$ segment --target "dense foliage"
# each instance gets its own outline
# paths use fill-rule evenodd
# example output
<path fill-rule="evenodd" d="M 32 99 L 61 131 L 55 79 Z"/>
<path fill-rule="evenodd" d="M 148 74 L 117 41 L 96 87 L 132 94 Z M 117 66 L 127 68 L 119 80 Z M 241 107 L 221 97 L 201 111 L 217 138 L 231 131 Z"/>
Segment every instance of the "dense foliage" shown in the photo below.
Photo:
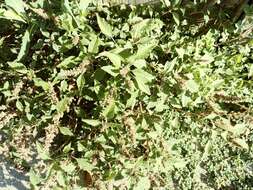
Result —
<path fill-rule="evenodd" d="M 253 189 L 253 118 L 252 114 L 253 92 L 253 34 L 253 6 L 244 6 L 243 15 L 234 14 L 234 8 L 217 3 L 208 4 L 203 0 L 194 1 L 166 0 L 159 4 L 140 6 L 112 6 L 107 3 L 102 4 L 92 0 L 50 0 L 35 0 L 31 1 L 13 0 L 6 0 L 0 6 L 0 132 L 1 137 L 0 152 L 24 170 L 29 171 L 31 187 L 37 189 L 80 189 L 84 188 L 107 189 L 239 189 Z"/>

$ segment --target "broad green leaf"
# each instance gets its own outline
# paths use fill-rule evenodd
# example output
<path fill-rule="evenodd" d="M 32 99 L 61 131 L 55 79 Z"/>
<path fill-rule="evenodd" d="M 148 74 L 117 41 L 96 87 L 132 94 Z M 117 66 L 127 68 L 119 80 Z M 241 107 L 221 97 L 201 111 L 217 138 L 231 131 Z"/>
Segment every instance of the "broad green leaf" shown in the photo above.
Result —
<path fill-rule="evenodd" d="M 85 78 L 83 74 L 79 75 L 79 76 L 76 81 L 77 85 L 79 91 L 81 92 L 85 84 Z"/>
<path fill-rule="evenodd" d="M 249 68 L 248 78 L 249 78 L 253 77 L 253 64 L 251 64 Z"/>
<path fill-rule="evenodd" d="M 39 175 L 35 173 L 35 172 L 32 168 L 29 173 L 30 183 L 35 186 L 38 185 L 41 181 L 41 179 Z"/>
<path fill-rule="evenodd" d="M 137 68 L 138 69 L 133 70 L 134 75 L 139 77 L 144 79 L 142 80 L 145 82 L 150 82 L 155 79 L 155 77 L 149 73 L 141 69 Z"/>
<path fill-rule="evenodd" d="M 205 54 L 205 55 L 201 57 L 200 62 L 202 64 L 209 64 L 213 62 L 214 62 L 215 59 L 214 58 L 211 54 Z"/>
<path fill-rule="evenodd" d="M 51 159 L 49 154 L 37 140 L 36 145 L 37 151 L 40 158 L 44 160 L 50 160 Z"/>
<path fill-rule="evenodd" d="M 144 82 L 142 77 L 138 76 L 135 77 L 135 78 L 138 85 L 138 88 L 143 92 L 149 95 L 151 95 L 150 89 L 148 84 Z"/>
<path fill-rule="evenodd" d="M 59 184 L 59 185 L 65 187 L 63 186 L 67 186 L 66 185 L 65 179 L 66 180 L 63 172 L 61 171 L 57 171 L 57 173 L 56 177 L 57 181 Z"/>
<path fill-rule="evenodd" d="M 74 61 L 75 57 L 76 56 L 70 56 L 65 59 L 58 65 L 56 66 L 59 68 L 67 69 L 73 67 L 74 64 L 75 66 L 75 59 Z"/>
<path fill-rule="evenodd" d="M 116 77 L 119 73 L 120 72 L 116 70 L 115 67 L 114 67 L 110 65 L 106 66 L 101 67 L 102 71 L 103 70 L 114 77 Z"/>
<path fill-rule="evenodd" d="M 56 108 L 59 113 L 62 113 L 68 110 L 70 101 L 71 100 L 67 97 L 65 97 L 57 103 Z"/>
<path fill-rule="evenodd" d="M 181 99 L 182 105 L 183 107 L 187 107 L 189 103 L 193 102 L 192 101 L 190 97 L 185 95 L 186 94 L 183 94 Z"/>
<path fill-rule="evenodd" d="M 146 61 L 144 59 L 140 59 L 135 61 L 131 64 L 133 65 L 137 68 L 141 69 L 142 68 L 146 67 L 147 65 Z"/>
<path fill-rule="evenodd" d="M 25 9 L 24 2 L 21 0 L 5 0 L 6 5 L 10 7 L 16 11 L 16 13 L 20 14 L 21 12 L 21 14 L 25 13 Z"/>
<path fill-rule="evenodd" d="M 24 109 L 24 107 L 22 103 L 18 100 L 16 102 L 16 108 L 20 111 L 22 112 Z"/>
<path fill-rule="evenodd" d="M 150 183 L 149 177 L 141 177 L 136 185 L 137 186 L 132 189 L 137 190 L 149 190 L 151 186 L 151 181 Z"/>
<path fill-rule="evenodd" d="M 180 18 L 178 13 L 174 12 L 172 13 L 173 17 L 173 18 L 177 25 L 180 25 Z"/>
<path fill-rule="evenodd" d="M 47 82 L 46 82 L 43 80 L 39 78 L 35 78 L 33 79 L 35 86 L 39 87 L 43 87 L 41 88 L 45 91 L 48 91 L 50 88 L 50 84 Z"/>
<path fill-rule="evenodd" d="M 180 58 L 183 58 L 186 52 L 186 49 L 182 48 L 176 48 L 176 51 Z"/>
<path fill-rule="evenodd" d="M 141 69 L 135 69 L 133 72 L 135 76 L 135 79 L 137 83 L 140 90 L 145 93 L 149 95 L 151 94 L 150 92 L 149 85 L 148 83 L 152 81 L 154 78 L 155 77 L 145 71 Z"/>
<path fill-rule="evenodd" d="M 176 6 L 180 5 L 182 1 L 183 0 L 172 0 L 173 5 Z"/>
<path fill-rule="evenodd" d="M 92 0 L 80 0 L 79 5 L 81 11 L 86 11 L 86 10 L 88 7 L 91 2 L 92 4 Z"/>
<path fill-rule="evenodd" d="M 107 105 L 102 114 L 102 115 L 108 119 L 112 119 L 115 115 L 115 112 L 116 106 L 114 101 L 113 101 L 108 105 Z"/>
<path fill-rule="evenodd" d="M 100 40 L 95 34 L 92 38 L 91 42 L 89 43 L 88 50 L 89 53 L 98 53 L 100 42 Z"/>
<path fill-rule="evenodd" d="M 212 142 L 210 139 L 205 146 L 204 152 L 202 158 L 203 159 L 204 159 L 209 155 L 210 155 L 213 148 Z"/>
<path fill-rule="evenodd" d="M 90 119 L 83 119 L 82 121 L 88 124 L 89 125 L 93 126 L 97 126 L 101 124 L 102 123 L 98 120 Z"/>
<path fill-rule="evenodd" d="M 140 59 L 144 59 L 148 57 L 152 51 L 156 46 L 156 42 L 154 41 L 151 42 L 151 43 L 139 46 L 136 54 L 133 55 L 128 58 L 128 61 L 131 63 L 135 61 Z"/>
<path fill-rule="evenodd" d="M 241 135 L 246 131 L 247 127 L 246 128 L 245 124 L 241 123 L 242 124 L 236 124 L 233 128 L 232 130 L 234 135 L 237 136 Z"/>
<path fill-rule="evenodd" d="M 113 36 L 112 29 L 111 25 L 106 22 L 104 18 L 102 18 L 97 14 L 96 14 L 98 25 L 102 33 L 109 37 L 112 37 Z"/>
<path fill-rule="evenodd" d="M 63 5 L 69 14 L 70 14 L 74 21 L 77 27 L 78 26 L 79 28 L 79 23 L 75 17 L 73 13 L 70 5 L 68 0 L 63 0 Z"/>
<path fill-rule="evenodd" d="M 249 149 L 249 147 L 247 143 L 246 144 L 246 140 L 239 138 L 235 138 L 233 139 L 232 140 L 232 141 L 235 145 L 247 150 Z"/>
<path fill-rule="evenodd" d="M 227 118 L 223 118 L 218 122 L 216 122 L 216 126 L 229 132 L 233 133 L 233 126 L 231 124 L 230 120 L 226 119 Z"/>
<path fill-rule="evenodd" d="M 171 5 L 171 1 L 169 0 L 164 0 L 165 5 L 168 7 L 172 6 Z"/>
<path fill-rule="evenodd" d="M 80 169 L 90 172 L 94 169 L 94 166 L 91 164 L 85 159 L 79 158 L 81 159 L 76 159 L 79 167 L 80 167 Z"/>
<path fill-rule="evenodd" d="M 215 89 L 220 87 L 224 84 L 224 80 L 222 79 L 217 80 L 213 81 L 211 85 L 209 86 Z"/>
<path fill-rule="evenodd" d="M 123 60 L 123 58 L 119 55 L 109 52 L 103 52 L 98 55 L 100 56 L 104 56 L 108 58 L 110 58 L 108 59 L 112 62 L 116 69 L 119 69 L 121 67 L 121 63 Z"/>
<path fill-rule="evenodd" d="M 185 167 L 187 164 L 187 163 L 185 160 L 181 159 L 176 159 L 173 164 L 175 168 L 176 168 L 180 169 Z"/>
<path fill-rule="evenodd" d="M 19 61 L 24 58 L 27 54 L 29 49 L 31 38 L 34 28 L 34 27 L 33 25 L 30 29 L 26 30 L 26 31 L 22 39 L 21 47 L 17 58 L 17 61 Z"/>
<path fill-rule="evenodd" d="M 193 80 L 188 80 L 185 85 L 186 85 L 186 87 L 191 93 L 195 93 L 198 92 L 199 88 L 199 85 Z"/>
<path fill-rule="evenodd" d="M 5 39 L 5 37 L 1 37 L 0 40 L 0 47 L 2 47 Z"/>
<path fill-rule="evenodd" d="M 3 15 L 4 16 L 0 16 L 0 18 L 8 19 L 9 20 L 13 20 L 20 21 L 26 23 L 26 21 L 19 15 L 14 11 L 12 10 L 6 10 Z"/>
<path fill-rule="evenodd" d="M 134 25 L 132 30 L 132 34 L 133 38 L 137 38 L 141 37 L 141 36 L 145 31 L 148 27 L 150 23 L 150 19 L 145 19 L 140 22 Z"/>
<path fill-rule="evenodd" d="M 131 32 L 132 38 L 138 40 L 138 42 L 141 42 L 142 40 L 146 41 L 147 40 L 149 41 L 155 38 L 158 35 L 162 34 L 161 29 L 164 25 L 164 23 L 159 19 L 143 19 L 143 20 L 139 17 L 137 18 L 141 20 L 140 21 L 133 25 L 132 28 Z M 150 40 L 148 40 L 149 38 Z"/>
<path fill-rule="evenodd" d="M 71 163 L 65 164 L 60 166 L 62 170 L 63 169 L 66 173 L 70 174 L 74 172 L 76 168 L 76 167 L 73 163 L 69 162 Z"/>
<path fill-rule="evenodd" d="M 60 132 L 64 135 L 69 136 L 73 136 L 74 135 L 71 130 L 67 127 L 59 127 Z"/>
<path fill-rule="evenodd" d="M 67 153 L 74 149 L 71 147 L 71 143 L 68 144 L 68 145 L 64 146 L 64 148 L 63 148 L 63 153 Z M 72 135 L 67 135 L 67 134 L 64 134 L 64 135 L 66 135 L 66 136 L 72 136 Z M 63 134 L 63 133 L 62 133 Z"/>
<path fill-rule="evenodd" d="M 19 62 L 8 62 L 8 65 L 14 70 L 20 73 L 25 74 L 27 73 L 27 70 L 25 65 Z"/>
<path fill-rule="evenodd" d="M 126 107 L 129 108 L 133 109 L 133 108 L 135 105 L 137 101 L 138 93 L 138 91 L 135 91 L 131 93 L 131 96 L 127 101 Z"/>
<path fill-rule="evenodd" d="M 66 92 L 68 88 L 68 84 L 66 80 L 63 80 L 60 85 L 60 91 L 62 92 Z M 77 83 L 81 82 L 79 81 L 77 81 Z M 80 77 L 80 76 L 79 75 L 79 77 Z M 80 80 L 80 79 L 79 78 L 79 80 Z M 81 84 L 79 84 L 79 85 L 80 85 Z M 78 84 L 77 84 L 77 85 L 78 85 Z"/>
<path fill-rule="evenodd" d="M 79 141 L 77 144 L 77 150 L 80 152 L 82 152 L 86 150 L 85 146 Z"/>

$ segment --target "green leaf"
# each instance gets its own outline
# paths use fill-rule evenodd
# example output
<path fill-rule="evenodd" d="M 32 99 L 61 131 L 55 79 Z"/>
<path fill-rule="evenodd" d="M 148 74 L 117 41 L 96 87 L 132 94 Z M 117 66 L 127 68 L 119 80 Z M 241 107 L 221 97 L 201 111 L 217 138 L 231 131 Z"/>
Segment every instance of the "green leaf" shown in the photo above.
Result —
<path fill-rule="evenodd" d="M 16 102 L 16 106 L 18 110 L 22 112 L 24 109 L 24 107 L 22 103 L 18 100 Z"/>
<path fill-rule="evenodd" d="M 245 140 L 240 138 L 235 138 L 233 139 L 232 140 L 232 141 L 235 145 L 247 150 L 249 149 L 249 147 Z"/>
<path fill-rule="evenodd" d="M 77 27 L 79 27 L 79 23 L 75 17 L 73 13 L 70 5 L 68 0 L 63 0 L 63 5 L 67 11 L 71 16 L 75 23 Z"/>
<path fill-rule="evenodd" d="M 80 169 L 90 172 L 94 169 L 94 166 L 91 164 L 85 159 L 79 158 L 81 159 L 76 159 L 79 167 L 80 167 Z"/>
<path fill-rule="evenodd" d="M 202 161 L 204 159 L 211 154 L 213 148 L 212 141 L 209 140 L 205 146 L 204 152 L 202 156 Z"/>
<path fill-rule="evenodd" d="M 38 185 L 41 181 L 41 180 L 40 176 L 37 175 L 33 169 L 31 169 L 29 173 L 30 183 L 35 186 Z"/>
<path fill-rule="evenodd" d="M 220 87 L 224 84 L 224 80 L 222 79 L 217 80 L 213 81 L 211 85 L 210 86 L 215 89 Z"/>
<path fill-rule="evenodd" d="M 135 78 L 138 85 L 138 88 L 143 92 L 149 95 L 151 95 L 150 89 L 148 84 L 147 84 L 143 82 L 143 78 L 139 76 L 136 76 Z"/>
<path fill-rule="evenodd" d="M 57 175 L 56 176 L 57 182 L 58 182 L 60 186 L 65 187 L 66 185 L 65 179 L 66 180 L 64 176 L 64 173 L 61 171 L 57 171 Z"/>
<path fill-rule="evenodd" d="M 92 0 L 80 0 L 79 5 L 81 11 L 86 11 L 86 10 L 88 7 L 91 2 L 92 4 Z"/>
<path fill-rule="evenodd" d="M 67 127 L 59 127 L 60 131 L 63 135 L 70 136 L 74 136 L 74 135 L 71 130 Z"/>
<path fill-rule="evenodd" d="M 180 24 L 180 18 L 178 13 L 174 12 L 172 13 L 173 17 L 174 20 L 179 27 Z"/>
<path fill-rule="evenodd" d="M 37 141 L 36 144 L 37 151 L 40 158 L 44 160 L 50 160 L 51 159 L 49 153 L 43 148 L 41 144 Z"/>
<path fill-rule="evenodd" d="M 70 174 L 74 172 L 76 168 L 76 166 L 74 164 L 70 162 L 70 163 L 62 165 L 60 165 L 61 169 L 65 171 L 66 173 Z"/>
<path fill-rule="evenodd" d="M 253 77 L 253 65 L 252 63 L 249 69 L 248 78 L 249 78 Z"/>
<path fill-rule="evenodd" d="M 143 80 L 146 84 L 146 82 L 150 82 L 155 79 L 155 77 L 147 72 L 141 69 L 137 68 L 138 69 L 133 70 L 134 75 L 139 77 L 144 79 Z"/>
<path fill-rule="evenodd" d="M 85 146 L 79 141 L 77 144 L 77 150 L 80 152 L 82 152 L 86 150 Z"/>
<path fill-rule="evenodd" d="M 114 77 L 116 77 L 119 73 L 119 71 L 116 72 L 116 71 L 115 67 L 114 67 L 110 65 L 106 66 L 101 67 L 102 71 L 103 70 Z"/>
<path fill-rule="evenodd" d="M 24 2 L 21 0 L 5 0 L 6 5 L 10 7 L 16 11 L 16 13 L 20 14 L 21 13 L 25 13 L 25 9 Z"/>
<path fill-rule="evenodd" d="M 138 93 L 138 91 L 133 91 L 135 92 L 131 93 L 131 97 L 127 100 L 126 108 L 130 108 L 133 109 L 137 101 Z"/>
<path fill-rule="evenodd" d="M 205 55 L 201 57 L 200 62 L 202 64 L 209 64 L 213 62 L 214 62 L 215 59 L 214 58 L 211 54 L 205 54 Z"/>
<path fill-rule="evenodd" d="M 26 23 L 26 21 L 19 15 L 14 11 L 12 10 L 6 10 L 3 15 L 4 16 L 0 16 L 0 18 L 8 19 L 9 20 L 13 20 L 20 21 Z"/>
<path fill-rule="evenodd" d="M 67 111 L 69 106 L 70 100 L 68 97 L 64 97 L 62 100 L 57 103 L 56 108 L 59 113 L 63 113 L 63 112 Z"/>
<path fill-rule="evenodd" d="M 247 129 L 246 125 L 242 123 L 240 124 L 236 124 L 233 128 L 232 130 L 234 135 L 237 136 L 239 136 L 243 134 L 243 132 L 244 134 Z"/>
<path fill-rule="evenodd" d="M 102 114 L 102 115 L 108 119 L 112 119 L 115 115 L 115 111 L 116 105 L 114 101 L 112 101 L 104 110 Z"/>
<path fill-rule="evenodd" d="M 190 97 L 185 95 L 184 93 L 182 96 L 181 103 L 182 101 L 182 106 L 185 107 L 187 107 L 190 102 L 192 102 L 191 98 Z"/>
<path fill-rule="evenodd" d="M 50 88 L 50 84 L 47 82 L 46 82 L 39 78 L 35 78 L 33 79 L 35 86 L 39 87 L 43 87 L 41 88 L 45 91 L 48 91 Z"/>
<path fill-rule="evenodd" d="M 177 6 L 181 4 L 182 0 L 172 0 L 174 6 Z"/>
<path fill-rule="evenodd" d="M 181 159 L 175 159 L 174 164 L 173 162 L 174 167 L 180 169 L 180 168 L 184 168 L 187 164 L 187 162 L 185 160 Z"/>
<path fill-rule="evenodd" d="M 75 60 L 75 56 L 70 56 L 65 59 L 59 64 L 56 66 L 59 68 L 67 69 L 72 67 L 74 67 L 72 66 L 76 64 L 74 58 Z"/>
<path fill-rule="evenodd" d="M 185 85 L 186 85 L 186 87 L 190 92 L 194 93 L 198 92 L 199 88 L 199 85 L 193 80 L 188 80 Z"/>
<path fill-rule="evenodd" d="M 169 0 L 164 0 L 165 5 L 168 7 L 172 6 L 171 5 L 171 1 Z"/>
<path fill-rule="evenodd" d="M 29 49 L 30 41 L 31 39 L 30 38 L 32 34 L 33 28 L 32 30 L 33 26 L 31 29 L 26 30 L 26 31 L 22 39 L 22 43 L 21 46 L 17 59 L 17 61 L 19 61 L 24 58 L 27 54 Z"/>
<path fill-rule="evenodd" d="M 133 55 L 128 58 L 128 62 L 132 63 L 133 62 L 140 59 L 144 59 L 148 57 L 154 48 L 155 48 L 157 44 L 156 45 L 156 41 L 152 41 L 151 43 L 139 46 L 136 54 Z"/>
<path fill-rule="evenodd" d="M 123 60 L 123 58 L 119 55 L 109 52 L 103 52 L 99 54 L 99 58 L 100 56 L 104 56 L 108 58 L 110 58 L 108 59 L 112 62 L 116 69 L 119 69 L 121 67 L 121 63 Z"/>
<path fill-rule="evenodd" d="M 137 68 L 141 69 L 142 68 L 146 67 L 147 65 L 146 61 L 144 59 L 140 59 L 135 61 L 131 64 L 133 65 Z"/>
<path fill-rule="evenodd" d="M 27 70 L 25 65 L 19 62 L 8 62 L 8 65 L 14 70 L 20 73 L 25 74 L 27 73 Z"/>
<path fill-rule="evenodd" d="M 135 76 L 135 79 L 137 83 L 140 90 L 145 93 L 149 95 L 151 94 L 150 91 L 148 83 L 152 81 L 154 78 L 155 77 L 141 69 L 135 69 L 133 72 Z"/>
<path fill-rule="evenodd" d="M 85 84 L 85 78 L 83 74 L 80 74 L 82 75 L 78 75 L 80 76 L 78 77 L 76 82 L 77 84 L 78 90 L 81 92 Z"/>
<path fill-rule="evenodd" d="M 132 29 L 132 37 L 136 39 L 141 37 L 143 34 L 147 29 L 150 23 L 150 19 L 145 19 L 140 22 L 134 25 Z"/>
<path fill-rule="evenodd" d="M 88 51 L 90 53 L 96 53 L 94 54 L 98 53 L 99 49 L 99 46 L 101 42 L 99 38 L 95 35 L 91 37 L 93 38 L 92 39 L 90 43 L 89 42 Z"/>
<path fill-rule="evenodd" d="M 132 188 L 135 190 L 149 190 L 151 186 L 151 183 L 148 177 L 144 177 L 140 178 L 136 186 L 137 187 Z"/>
<path fill-rule="evenodd" d="M 67 153 L 71 151 L 72 150 L 74 149 L 71 147 L 71 143 L 67 144 L 69 145 L 64 146 L 63 151 L 63 153 Z"/>
<path fill-rule="evenodd" d="M 176 51 L 180 58 L 183 58 L 186 52 L 186 49 L 182 48 L 176 48 Z"/>
<path fill-rule="evenodd" d="M 81 120 L 89 125 L 93 126 L 97 126 L 101 124 L 102 123 L 98 120 L 88 119 L 85 119 Z"/>
<path fill-rule="evenodd" d="M 109 37 L 112 37 L 113 35 L 112 31 L 112 27 L 104 20 L 106 19 L 101 18 L 96 12 L 96 14 L 98 25 L 102 33 Z"/>

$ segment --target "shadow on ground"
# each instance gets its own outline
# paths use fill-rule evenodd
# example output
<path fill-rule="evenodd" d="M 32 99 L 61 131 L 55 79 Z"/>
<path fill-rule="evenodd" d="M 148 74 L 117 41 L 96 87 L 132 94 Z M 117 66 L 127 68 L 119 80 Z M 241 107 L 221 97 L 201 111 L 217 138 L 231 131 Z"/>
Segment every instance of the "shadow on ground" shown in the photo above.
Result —
<path fill-rule="evenodd" d="M 11 165 L 11 164 L 4 160 L 4 157 L 0 155 L 0 189 L 3 190 L 25 190 L 29 189 L 28 186 L 28 181 L 29 179 L 28 174 L 24 173 L 21 171 L 19 171 L 12 166 Z"/>

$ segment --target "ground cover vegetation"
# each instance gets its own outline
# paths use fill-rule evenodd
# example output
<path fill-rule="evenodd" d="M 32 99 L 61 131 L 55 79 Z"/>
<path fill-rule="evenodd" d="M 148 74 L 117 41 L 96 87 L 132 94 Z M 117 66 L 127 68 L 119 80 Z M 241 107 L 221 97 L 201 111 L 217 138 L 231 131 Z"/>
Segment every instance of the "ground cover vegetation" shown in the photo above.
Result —
<path fill-rule="evenodd" d="M 196 0 L 192 1 L 164 0 L 159 3 L 134 6 L 130 5 L 112 5 L 109 1 L 103 2 L 88 0 L 4 0 L 0 5 L 0 152 L 20 169 L 29 172 L 32 189 L 141 189 L 253 189 L 253 118 L 252 114 L 253 92 L 253 6 L 245 3 L 238 4 L 233 2 Z"/>

